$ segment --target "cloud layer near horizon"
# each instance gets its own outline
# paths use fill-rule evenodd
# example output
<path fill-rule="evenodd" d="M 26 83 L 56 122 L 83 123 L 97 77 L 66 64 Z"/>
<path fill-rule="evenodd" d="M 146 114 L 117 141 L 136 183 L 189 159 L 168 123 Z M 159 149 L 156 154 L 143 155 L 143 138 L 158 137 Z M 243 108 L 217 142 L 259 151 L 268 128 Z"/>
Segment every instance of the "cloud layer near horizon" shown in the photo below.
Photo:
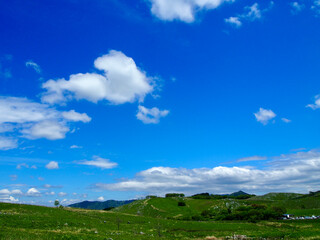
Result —
<path fill-rule="evenodd" d="M 193 194 L 201 192 L 222 193 L 227 193 L 235 191 L 242 190 L 252 193 L 262 193 L 276 191 L 294 191 L 305 192 L 317 189 L 320 178 L 319 172 L 320 170 L 320 152 L 311 151 L 309 152 L 302 152 L 295 154 L 287 155 L 283 155 L 272 160 L 267 168 L 263 169 L 258 169 L 251 167 L 226 167 L 220 166 L 212 168 L 196 168 L 192 169 L 163 167 L 154 167 L 138 173 L 135 178 L 118 182 L 110 184 L 96 183 L 95 188 L 114 191 L 135 191 L 148 193 L 162 195 L 168 192 L 182 192 L 188 194 Z"/>

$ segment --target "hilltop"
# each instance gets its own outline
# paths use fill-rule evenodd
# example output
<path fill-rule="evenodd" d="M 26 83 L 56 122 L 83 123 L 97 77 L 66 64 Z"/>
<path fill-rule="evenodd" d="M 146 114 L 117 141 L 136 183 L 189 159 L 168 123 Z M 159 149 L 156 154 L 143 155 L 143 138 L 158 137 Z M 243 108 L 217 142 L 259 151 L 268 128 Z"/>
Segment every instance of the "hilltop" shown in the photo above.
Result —
<path fill-rule="evenodd" d="M 103 202 L 99 201 L 85 201 L 69 205 L 69 207 L 86 209 L 99 210 L 108 209 L 117 207 L 131 203 L 135 201 L 135 200 L 118 201 L 114 200 L 108 200 Z"/>

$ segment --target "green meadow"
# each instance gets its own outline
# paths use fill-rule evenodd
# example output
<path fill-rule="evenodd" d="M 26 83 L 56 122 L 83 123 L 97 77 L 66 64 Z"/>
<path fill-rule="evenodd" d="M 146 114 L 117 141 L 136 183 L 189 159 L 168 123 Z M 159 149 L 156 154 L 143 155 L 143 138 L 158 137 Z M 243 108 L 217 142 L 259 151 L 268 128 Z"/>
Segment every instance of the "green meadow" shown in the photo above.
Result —
<path fill-rule="evenodd" d="M 252 222 L 248 221 L 217 221 L 212 219 L 192 220 L 192 216 L 201 215 L 204 210 L 230 208 L 234 209 L 240 206 L 245 206 L 256 202 L 272 205 L 288 205 L 287 212 L 298 216 L 320 214 L 320 207 L 319 196 L 297 197 L 293 198 L 287 197 L 280 199 L 267 199 L 255 197 L 243 200 L 229 199 L 218 200 L 210 199 L 175 198 L 156 198 L 139 200 L 127 205 L 122 206 L 109 211 L 80 209 L 64 207 L 58 208 L 4 203 L 0 203 L 0 239 L 85 239 L 194 239 L 237 239 L 232 236 L 245 235 L 247 239 L 320 239 L 320 219 L 304 220 L 265 220 Z M 178 206 L 178 201 L 184 201 L 186 206 Z M 305 208 L 309 202 L 314 208 Z"/>

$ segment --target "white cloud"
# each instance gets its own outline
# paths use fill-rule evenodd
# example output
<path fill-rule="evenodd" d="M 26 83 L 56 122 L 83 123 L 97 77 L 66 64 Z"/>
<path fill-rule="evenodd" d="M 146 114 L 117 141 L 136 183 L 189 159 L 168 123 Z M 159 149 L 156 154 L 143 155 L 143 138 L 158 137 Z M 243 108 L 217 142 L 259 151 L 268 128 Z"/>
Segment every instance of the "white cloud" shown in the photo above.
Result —
<path fill-rule="evenodd" d="M 18 137 L 23 137 L 31 139 L 45 138 L 51 140 L 61 139 L 65 137 L 66 133 L 69 131 L 68 122 L 80 121 L 84 122 L 88 122 L 91 118 L 84 113 L 82 114 L 78 113 L 73 110 L 66 112 L 61 112 L 45 104 L 34 102 L 25 98 L 7 97 L 0 97 L 0 130 L 11 134 L 16 137 L 17 133 L 21 133 L 24 135 Z M 10 138 L 3 139 L 5 138 L 0 137 L 0 149 L 7 149 L 17 147 L 17 140 Z"/>
<path fill-rule="evenodd" d="M 128 102 L 133 102 L 137 100 L 143 101 L 145 95 L 153 91 L 152 81 L 153 79 L 147 76 L 145 72 L 141 71 L 136 65 L 133 59 L 125 55 L 119 51 L 111 50 L 109 53 L 100 57 L 95 60 L 94 64 L 97 69 L 103 71 L 105 74 L 89 73 L 84 74 L 80 73 L 71 75 L 69 80 L 62 79 L 56 80 L 50 80 L 44 83 L 42 87 L 47 90 L 42 97 L 42 101 L 50 104 L 61 103 L 73 99 L 84 99 L 96 103 L 102 100 L 106 100 L 114 104 L 122 104 Z"/>
<path fill-rule="evenodd" d="M 77 162 L 77 164 L 84 165 L 92 166 L 97 167 L 103 169 L 111 169 L 117 167 L 118 164 L 114 162 L 112 162 L 108 159 L 105 159 L 94 155 L 93 160 L 87 161 L 89 160 L 85 160 Z"/>
<path fill-rule="evenodd" d="M 18 164 L 16 168 L 18 169 L 22 169 L 24 167 L 25 168 L 36 169 L 38 168 L 34 165 L 30 166 L 29 165 L 25 163 L 20 163 L 22 164 Z"/>
<path fill-rule="evenodd" d="M 289 119 L 285 118 L 281 118 L 282 121 L 286 123 L 290 123 L 292 121 Z"/>
<path fill-rule="evenodd" d="M 138 108 L 139 110 L 136 116 L 136 117 L 144 123 L 147 124 L 155 124 L 159 123 L 160 118 L 163 117 L 167 116 L 169 113 L 169 111 L 167 110 L 159 110 L 158 108 L 154 107 L 150 109 L 140 105 Z"/>
<path fill-rule="evenodd" d="M 237 162 L 243 162 L 252 161 L 256 161 L 267 160 L 267 157 L 261 156 L 253 156 L 249 157 L 245 157 L 237 160 Z"/>
<path fill-rule="evenodd" d="M 46 192 L 45 195 L 51 196 L 55 195 L 55 192 L 51 191 L 52 192 Z"/>
<path fill-rule="evenodd" d="M 27 191 L 26 196 L 33 197 L 40 197 L 41 195 L 41 193 L 35 188 L 31 188 Z"/>
<path fill-rule="evenodd" d="M 53 121 L 49 120 L 47 121 L 43 121 L 35 124 L 30 128 L 29 128 L 22 130 L 22 132 L 26 138 L 33 139 L 45 138 L 49 140 L 53 140 L 64 139 L 66 134 L 70 129 L 66 126 L 65 126 L 63 122 Z"/>
<path fill-rule="evenodd" d="M 320 95 L 316 95 L 318 96 L 315 96 L 315 103 L 313 104 L 309 104 L 305 107 L 308 107 L 314 110 L 318 109 L 319 107 L 320 109 Z"/>
<path fill-rule="evenodd" d="M 84 148 L 82 146 L 74 145 L 73 145 L 69 147 L 71 148 L 69 149 L 77 149 Z"/>
<path fill-rule="evenodd" d="M 275 2 L 271 1 L 268 7 L 261 10 L 258 3 L 254 3 L 254 4 L 250 6 L 246 6 L 244 9 L 244 13 L 236 15 L 234 18 L 234 16 L 227 18 L 225 18 L 225 22 L 234 26 L 238 28 L 242 26 L 243 21 L 252 22 L 262 18 L 263 14 L 263 13 L 267 12 L 273 7 L 274 3 Z"/>
<path fill-rule="evenodd" d="M 1 137 L 0 135 L 0 150 L 8 150 L 12 149 L 17 148 L 18 144 L 17 145 L 17 140 L 15 139 L 10 138 L 6 137 Z"/>
<path fill-rule="evenodd" d="M 67 195 L 68 194 L 64 192 L 60 192 L 59 191 L 58 196 L 62 197 Z"/>
<path fill-rule="evenodd" d="M 67 112 L 62 112 L 62 116 L 67 120 L 76 122 L 80 121 L 86 123 L 91 121 L 91 118 L 85 113 L 81 113 L 83 114 L 73 111 L 75 110 L 71 110 Z"/>
<path fill-rule="evenodd" d="M 59 167 L 58 162 L 54 161 L 49 162 L 45 167 L 46 167 L 46 168 L 51 170 L 54 169 L 59 169 Z"/>
<path fill-rule="evenodd" d="M 36 72 L 40 74 L 41 73 L 41 69 L 39 65 L 33 61 L 31 60 L 30 60 L 26 62 L 26 67 L 30 67 L 34 69 Z"/>
<path fill-rule="evenodd" d="M 0 191 L 0 195 L 8 195 L 12 193 L 7 189 L 3 189 L 1 190 Z"/>
<path fill-rule="evenodd" d="M 59 185 L 55 185 L 45 184 L 42 186 L 45 188 L 61 188 L 64 186 Z"/>
<path fill-rule="evenodd" d="M 243 15 L 242 16 L 247 19 L 251 21 L 255 21 L 256 19 L 260 19 L 262 17 L 261 10 L 260 11 L 258 3 L 254 3 L 252 6 L 248 6 L 246 7 L 247 13 L 246 13 Z"/>
<path fill-rule="evenodd" d="M 162 20 L 169 21 L 178 20 L 189 23 L 194 21 L 195 19 L 196 12 L 202 10 L 208 10 L 217 8 L 225 2 L 232 2 L 235 0 L 149 0 L 151 3 L 151 12 L 157 17 Z"/>
<path fill-rule="evenodd" d="M 104 201 L 105 200 L 103 196 L 99 197 L 98 196 L 97 201 Z"/>
<path fill-rule="evenodd" d="M 276 117 L 276 115 L 272 110 L 268 110 L 266 109 L 260 108 L 258 112 L 253 114 L 255 115 L 257 121 L 262 123 L 264 125 L 268 124 L 269 120 L 270 120 Z"/>
<path fill-rule="evenodd" d="M 11 192 L 12 195 L 22 195 L 23 194 L 21 190 L 17 189 L 13 190 Z"/>
<path fill-rule="evenodd" d="M 295 192 L 306 192 L 310 190 L 318 190 L 318 184 L 320 180 L 320 152 L 311 151 L 309 152 L 302 152 L 295 154 L 283 155 L 269 162 L 268 167 L 263 169 L 257 169 L 253 167 L 226 167 L 220 166 L 212 168 L 197 168 L 193 169 L 162 167 L 154 167 L 138 173 L 135 178 L 110 184 L 97 183 L 95 186 L 100 189 L 116 191 L 135 191 L 162 195 L 168 192 L 182 192 L 188 194 L 193 194 L 201 192 L 222 193 L 226 193 L 241 190 L 257 194 L 276 191 Z"/>
<path fill-rule="evenodd" d="M 300 2 L 291 2 L 290 5 L 292 9 L 291 12 L 293 14 L 295 14 L 301 11 L 305 8 L 305 5 L 303 4 L 298 3 Z"/>
<path fill-rule="evenodd" d="M 7 189 L 4 189 L 0 190 L 0 201 L 3 202 L 17 202 L 20 200 L 15 198 L 12 196 L 21 196 L 22 194 L 22 192 L 20 190 L 16 189 L 11 191 Z"/>
<path fill-rule="evenodd" d="M 230 18 L 226 18 L 225 21 L 225 22 L 230 24 L 236 27 L 240 27 L 242 26 L 242 22 L 240 21 L 239 17 L 228 17 Z"/>

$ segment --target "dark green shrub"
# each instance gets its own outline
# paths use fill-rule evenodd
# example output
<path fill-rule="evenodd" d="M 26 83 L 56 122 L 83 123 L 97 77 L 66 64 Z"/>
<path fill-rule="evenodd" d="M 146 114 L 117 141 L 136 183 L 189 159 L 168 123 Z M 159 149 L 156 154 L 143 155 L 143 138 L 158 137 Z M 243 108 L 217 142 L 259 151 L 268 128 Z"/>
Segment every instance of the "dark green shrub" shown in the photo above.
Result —
<path fill-rule="evenodd" d="M 186 206 L 186 203 L 183 201 L 179 201 L 178 204 L 178 206 Z"/>

